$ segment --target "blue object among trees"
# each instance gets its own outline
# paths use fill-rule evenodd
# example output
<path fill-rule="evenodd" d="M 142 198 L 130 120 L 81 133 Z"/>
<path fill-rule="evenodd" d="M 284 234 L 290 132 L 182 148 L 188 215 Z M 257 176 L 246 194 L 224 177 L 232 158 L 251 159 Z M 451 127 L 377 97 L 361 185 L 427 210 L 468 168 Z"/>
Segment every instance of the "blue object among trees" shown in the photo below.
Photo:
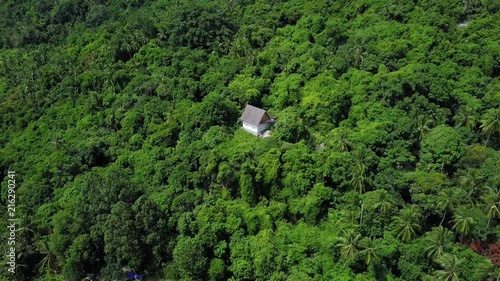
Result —
<path fill-rule="evenodd" d="M 128 272 L 128 280 L 130 281 L 139 280 L 143 280 L 143 276 L 138 274 L 134 272 Z"/>

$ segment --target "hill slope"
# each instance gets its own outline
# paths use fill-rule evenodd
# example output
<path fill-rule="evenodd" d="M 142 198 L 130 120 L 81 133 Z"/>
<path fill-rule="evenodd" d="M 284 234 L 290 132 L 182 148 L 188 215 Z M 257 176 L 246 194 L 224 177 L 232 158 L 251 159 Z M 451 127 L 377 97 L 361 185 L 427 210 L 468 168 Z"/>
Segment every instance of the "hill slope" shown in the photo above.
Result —
<path fill-rule="evenodd" d="M 98 274 L 103 281 L 122 277 L 122 268 L 130 268 L 150 278 L 173 280 L 430 280 L 451 276 L 466 280 L 494 280 L 500 274 L 497 266 L 468 247 L 469 242 L 496 244 L 500 235 L 500 155 L 499 149 L 500 113 L 500 6 L 497 1 L 461 0 L 432 1 L 381 0 L 205 1 L 88 0 L 32 1 L 5 1 L 0 5 L 0 66 L 0 174 L 2 194 L 8 194 L 9 171 L 16 171 L 17 280 L 80 280 L 88 273 Z M 262 107 L 278 118 L 269 138 L 259 139 L 241 130 L 238 119 L 246 103 Z M 0 223 L 4 235 L 9 235 L 7 218 Z"/>

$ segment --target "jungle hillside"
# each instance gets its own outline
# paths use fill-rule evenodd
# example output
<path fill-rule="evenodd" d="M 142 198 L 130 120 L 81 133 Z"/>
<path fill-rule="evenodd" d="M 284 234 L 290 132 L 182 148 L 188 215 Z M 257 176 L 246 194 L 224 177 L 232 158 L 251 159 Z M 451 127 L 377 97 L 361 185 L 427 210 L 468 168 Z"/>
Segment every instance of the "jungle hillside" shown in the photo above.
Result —
<path fill-rule="evenodd" d="M 0 280 L 80 281 L 92 273 L 100 280 L 126 280 L 125 271 L 138 272 L 147 280 L 317 281 L 321 280 L 396 281 L 499 281 L 500 269 L 500 2 L 495 0 L 121 0 L 5 0 L 0 2 L 0 183 L 2 262 Z M 243 130 L 240 117 L 247 103 L 266 110 L 277 118 L 268 138 L 259 138 Z M 15 231 L 9 233 L 8 195 L 15 194 Z M 9 248 L 15 247 L 15 273 L 9 272 Z M 15 246 L 7 243 L 14 232 Z"/>

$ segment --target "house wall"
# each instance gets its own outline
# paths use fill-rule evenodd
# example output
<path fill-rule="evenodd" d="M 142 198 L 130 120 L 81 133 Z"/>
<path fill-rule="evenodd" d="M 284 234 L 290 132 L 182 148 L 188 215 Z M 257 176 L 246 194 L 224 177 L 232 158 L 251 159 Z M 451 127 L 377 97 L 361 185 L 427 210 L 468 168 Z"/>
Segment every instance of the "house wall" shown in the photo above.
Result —
<path fill-rule="evenodd" d="M 258 128 L 258 132 L 261 133 L 269 128 L 270 123 L 261 123 L 263 124 L 259 124 Z"/>
<path fill-rule="evenodd" d="M 257 135 L 260 133 L 262 133 L 269 128 L 270 124 L 271 123 L 264 123 L 260 124 L 257 126 L 250 124 L 246 122 L 243 122 L 243 129 L 255 135 Z"/>
<path fill-rule="evenodd" d="M 259 131 L 257 130 L 259 129 L 258 126 L 253 125 L 246 122 L 243 122 L 243 129 L 244 129 L 249 132 L 255 135 L 257 135 Z"/>

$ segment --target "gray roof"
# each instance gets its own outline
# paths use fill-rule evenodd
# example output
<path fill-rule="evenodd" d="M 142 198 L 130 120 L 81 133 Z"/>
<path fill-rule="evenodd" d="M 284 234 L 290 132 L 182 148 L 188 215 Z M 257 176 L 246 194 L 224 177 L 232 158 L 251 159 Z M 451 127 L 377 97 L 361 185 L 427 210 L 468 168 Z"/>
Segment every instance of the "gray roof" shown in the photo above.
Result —
<path fill-rule="evenodd" d="M 245 122 L 249 123 L 253 125 L 258 125 L 262 123 L 271 121 L 272 117 L 269 116 L 265 110 L 255 107 L 251 105 L 247 105 L 240 119 Z"/>

